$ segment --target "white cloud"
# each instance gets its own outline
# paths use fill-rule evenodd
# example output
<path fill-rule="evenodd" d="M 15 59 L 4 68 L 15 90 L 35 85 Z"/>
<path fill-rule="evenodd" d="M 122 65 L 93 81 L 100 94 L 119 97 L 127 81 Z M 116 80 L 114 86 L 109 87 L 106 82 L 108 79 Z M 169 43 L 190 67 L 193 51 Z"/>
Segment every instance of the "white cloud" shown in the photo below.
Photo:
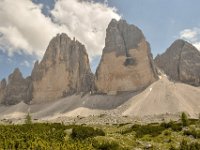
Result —
<path fill-rule="evenodd" d="M 192 41 L 196 41 L 197 39 L 198 31 L 194 29 L 195 30 L 191 29 L 186 29 L 180 32 L 180 37 L 184 39 L 187 39 Z"/>
<path fill-rule="evenodd" d="M 69 32 L 70 36 L 74 36 L 80 41 L 85 44 L 90 56 L 100 55 L 102 51 L 104 45 L 105 37 L 105 31 L 109 22 L 113 18 L 119 19 L 120 17 L 116 12 L 116 10 L 107 6 L 106 3 L 103 4 L 86 1 L 84 2 L 80 2 L 80 0 L 59 0 L 55 5 L 55 7 L 51 12 L 53 16 L 54 21 L 67 27 L 67 28 Z"/>
<path fill-rule="evenodd" d="M 200 52 L 200 42 L 195 42 L 197 43 L 193 43 L 193 44 Z"/>
<path fill-rule="evenodd" d="M 191 43 L 199 50 L 200 50 L 200 28 L 194 28 L 192 29 L 186 29 L 180 32 L 180 38 L 185 40 Z"/>
<path fill-rule="evenodd" d="M 40 59 L 43 55 L 50 40 L 58 33 L 65 32 L 71 37 L 75 37 L 81 42 L 86 45 L 90 58 L 97 55 L 101 54 L 103 46 L 104 46 L 105 32 L 107 26 L 111 19 L 114 18 L 118 19 L 121 17 L 116 13 L 116 9 L 108 7 L 105 3 L 103 4 L 92 2 L 76 0 L 60 0 L 56 1 L 55 7 L 51 12 L 52 18 L 46 17 L 42 12 L 42 5 L 38 5 L 34 3 L 30 0 L 0 0 L 0 49 L 4 49 L 10 56 L 14 53 L 23 53 L 31 55 L 36 55 Z"/>
<path fill-rule="evenodd" d="M 31 66 L 30 62 L 29 62 L 26 60 L 25 60 L 19 64 L 22 66 L 29 67 Z"/>
<path fill-rule="evenodd" d="M 63 28 L 51 22 L 50 18 L 45 17 L 41 12 L 41 5 L 37 5 L 33 3 L 29 0 L 20 0 L 16 1 L 10 0 L 0 0 L 0 31 L 3 35 L 0 39 L 0 48 L 6 50 L 11 56 L 14 52 L 19 53 L 23 53 L 32 55 L 34 54 L 38 56 L 39 57 L 41 57 L 45 50 L 50 39 L 58 33 Z"/>

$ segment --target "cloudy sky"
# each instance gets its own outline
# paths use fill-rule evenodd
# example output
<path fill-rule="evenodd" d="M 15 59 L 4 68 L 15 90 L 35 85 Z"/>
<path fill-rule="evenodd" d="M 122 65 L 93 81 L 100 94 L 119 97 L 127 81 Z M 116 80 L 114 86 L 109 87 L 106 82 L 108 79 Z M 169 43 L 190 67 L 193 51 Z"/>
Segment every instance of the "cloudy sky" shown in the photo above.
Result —
<path fill-rule="evenodd" d="M 200 21 L 199 17 L 200 11 L 199 7 L 200 5 L 200 0 L 118 0 L 37 0 L 0 0 L 0 79 L 8 76 L 12 72 L 15 67 L 19 67 L 25 76 L 29 75 L 32 69 L 34 61 L 41 59 L 51 38 L 55 36 L 58 33 L 66 32 L 71 38 L 75 37 L 86 46 L 89 56 L 92 70 L 95 71 L 104 46 L 105 32 L 107 25 L 112 18 L 120 19 L 121 18 L 125 19 L 129 23 L 134 24 L 140 28 L 141 28 L 151 45 L 152 52 L 154 56 L 166 50 L 174 40 L 181 38 L 190 42 L 200 49 Z"/>

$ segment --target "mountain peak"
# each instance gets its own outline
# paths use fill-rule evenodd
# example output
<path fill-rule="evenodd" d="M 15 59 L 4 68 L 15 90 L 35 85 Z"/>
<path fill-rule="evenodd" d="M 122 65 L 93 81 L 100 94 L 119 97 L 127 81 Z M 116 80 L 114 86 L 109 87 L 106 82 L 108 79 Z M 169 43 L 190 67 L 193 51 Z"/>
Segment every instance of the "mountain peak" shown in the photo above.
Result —
<path fill-rule="evenodd" d="M 108 26 L 107 30 L 106 31 L 105 47 L 104 50 L 106 52 L 115 51 L 116 53 L 116 55 L 125 55 L 127 54 L 129 49 L 133 49 L 138 47 L 138 43 L 145 39 L 145 38 L 141 30 L 137 27 L 133 25 L 129 25 L 125 20 L 121 20 L 117 21 L 118 20 L 113 19 Z"/>
<path fill-rule="evenodd" d="M 63 33 L 59 34 L 51 40 L 42 60 L 40 63 L 36 63 L 32 72 L 33 88 L 33 101 L 44 101 L 49 100 L 49 101 L 77 93 L 84 92 L 89 92 L 91 89 L 91 82 L 93 82 L 89 79 L 93 76 L 90 69 L 88 55 L 86 51 L 85 46 L 78 41 L 74 39 L 69 38 L 68 34 Z"/>
<path fill-rule="evenodd" d="M 155 62 L 159 68 L 163 70 L 172 80 L 179 81 L 193 85 L 197 85 L 196 86 L 200 85 L 200 53 L 196 47 L 195 47 L 190 43 L 184 40 L 180 39 L 179 39 L 175 41 L 174 41 L 170 47 L 161 55 L 159 55 L 155 58 Z"/>
<path fill-rule="evenodd" d="M 29 91 L 31 87 L 30 84 L 31 84 L 29 78 L 25 79 L 23 78 L 22 74 L 19 69 L 20 68 L 16 68 L 13 72 L 13 73 L 9 75 L 8 80 L 8 84 L 6 84 L 6 80 L 2 80 L 1 84 L 0 97 L 0 102 L 7 105 L 11 105 L 16 104 L 22 101 L 27 102 L 31 101 L 30 100 L 31 95 L 31 91 Z"/>
<path fill-rule="evenodd" d="M 156 74 L 151 56 L 150 48 L 148 42 L 146 42 L 145 38 L 141 30 L 137 27 L 133 25 L 129 25 L 125 20 L 121 20 L 117 21 L 118 20 L 113 19 L 108 26 L 106 34 L 105 46 L 103 50 L 101 61 L 96 72 L 95 84 L 98 92 L 103 93 L 127 91 L 136 91 L 140 89 L 145 87 L 156 80 Z M 141 71 L 145 69 L 145 73 Z M 144 77 L 142 78 L 139 77 Z"/>
<path fill-rule="evenodd" d="M 10 82 L 18 80 L 20 80 L 24 79 L 21 72 L 19 68 L 15 68 L 12 74 L 9 75 L 8 80 Z"/>

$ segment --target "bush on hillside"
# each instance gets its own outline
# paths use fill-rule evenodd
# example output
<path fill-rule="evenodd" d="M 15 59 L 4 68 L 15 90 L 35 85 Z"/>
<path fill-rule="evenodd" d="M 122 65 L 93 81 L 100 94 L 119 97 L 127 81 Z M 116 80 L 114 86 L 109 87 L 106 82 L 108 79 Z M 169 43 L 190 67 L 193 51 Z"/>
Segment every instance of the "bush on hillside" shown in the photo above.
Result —
<path fill-rule="evenodd" d="M 101 136 L 105 136 L 105 132 L 103 130 L 99 129 L 95 129 L 91 127 L 81 126 L 76 126 L 78 127 L 74 127 L 72 130 L 71 137 L 74 139 L 85 139 L 90 137 Z"/>
<path fill-rule="evenodd" d="M 100 150 L 120 150 L 120 147 L 118 143 L 114 141 L 110 140 L 104 140 L 100 142 L 101 141 L 95 140 L 94 140 L 92 145 L 93 145 L 94 148 Z"/>
<path fill-rule="evenodd" d="M 181 143 L 180 144 L 180 148 L 178 149 L 183 150 L 200 150 L 200 143 L 196 142 L 194 142 L 189 144 L 186 140 L 183 139 Z"/>
<path fill-rule="evenodd" d="M 161 123 L 160 127 L 161 126 L 165 128 L 165 129 L 169 129 L 170 128 L 174 131 L 181 131 L 182 129 L 182 123 L 178 123 L 173 121 L 171 121 L 168 123 L 163 122 L 165 123 Z"/>
<path fill-rule="evenodd" d="M 195 138 L 200 138 L 200 130 L 192 129 L 188 129 L 190 130 L 185 130 L 184 133 L 184 135 L 190 136 L 191 135 Z"/>
<path fill-rule="evenodd" d="M 136 137 L 139 137 L 140 138 L 144 136 L 145 135 L 149 135 L 153 137 L 160 135 L 160 134 L 166 129 L 158 124 L 156 125 L 150 124 L 148 125 L 134 125 L 132 126 L 132 130 L 136 132 Z"/>

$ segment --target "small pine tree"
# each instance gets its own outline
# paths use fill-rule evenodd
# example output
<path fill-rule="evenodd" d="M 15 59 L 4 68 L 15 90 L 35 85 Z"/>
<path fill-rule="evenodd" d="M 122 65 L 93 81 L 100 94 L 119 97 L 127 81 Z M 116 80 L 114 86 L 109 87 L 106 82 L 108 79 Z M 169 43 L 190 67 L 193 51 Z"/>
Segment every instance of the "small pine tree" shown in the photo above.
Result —
<path fill-rule="evenodd" d="M 181 118 L 182 124 L 184 127 L 189 125 L 189 121 L 187 116 L 186 113 L 183 112 L 181 115 Z"/>
<path fill-rule="evenodd" d="M 30 114 L 28 113 L 25 119 L 25 124 L 32 124 L 32 120 Z"/>
<path fill-rule="evenodd" d="M 199 114 L 199 119 L 198 117 L 200 123 L 200 112 Z"/>

